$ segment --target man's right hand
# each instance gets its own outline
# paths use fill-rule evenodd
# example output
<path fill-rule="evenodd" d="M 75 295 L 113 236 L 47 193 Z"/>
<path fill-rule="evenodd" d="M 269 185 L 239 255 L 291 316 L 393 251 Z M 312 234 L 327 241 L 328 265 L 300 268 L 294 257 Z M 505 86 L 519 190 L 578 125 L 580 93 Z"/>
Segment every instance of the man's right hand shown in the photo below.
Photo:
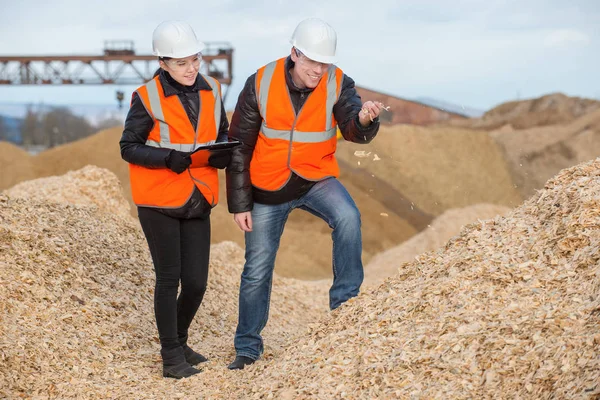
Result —
<path fill-rule="evenodd" d="M 248 211 L 247 212 L 237 213 L 234 214 L 234 220 L 240 229 L 245 232 L 251 232 L 252 230 L 252 220 L 251 213 L 252 212 Z"/>

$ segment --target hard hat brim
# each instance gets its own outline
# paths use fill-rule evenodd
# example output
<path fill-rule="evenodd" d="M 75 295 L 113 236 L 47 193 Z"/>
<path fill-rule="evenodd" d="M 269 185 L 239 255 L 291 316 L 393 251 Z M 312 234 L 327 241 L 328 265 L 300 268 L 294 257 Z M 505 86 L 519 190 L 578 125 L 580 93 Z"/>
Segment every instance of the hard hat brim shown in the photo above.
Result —
<path fill-rule="evenodd" d="M 153 52 L 154 55 L 160 57 L 179 58 L 183 58 L 200 53 L 205 47 L 205 44 L 202 42 L 198 42 L 197 45 L 187 49 L 182 50 L 180 49 L 175 52 L 168 52 L 163 54 L 158 51 Z"/>
<path fill-rule="evenodd" d="M 337 62 L 337 58 L 334 56 L 326 56 L 317 54 L 306 50 L 301 47 L 297 46 L 293 46 L 296 48 L 303 54 L 308 58 L 314 61 L 326 64 L 332 64 Z"/>

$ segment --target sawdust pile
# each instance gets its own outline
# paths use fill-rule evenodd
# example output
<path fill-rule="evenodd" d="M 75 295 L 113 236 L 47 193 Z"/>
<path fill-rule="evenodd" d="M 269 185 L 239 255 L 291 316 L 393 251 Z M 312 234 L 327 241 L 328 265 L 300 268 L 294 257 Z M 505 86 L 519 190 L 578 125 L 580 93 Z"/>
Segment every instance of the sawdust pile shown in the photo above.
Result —
<path fill-rule="evenodd" d="M 538 127 L 520 130 L 505 128 L 490 132 L 490 136 L 501 146 L 505 158 L 510 167 L 512 178 L 522 196 L 528 197 L 534 194 L 535 190 L 542 188 L 545 182 L 561 170 L 595 158 L 600 154 L 600 110 L 596 110 L 581 117 L 565 125 Z"/>
<path fill-rule="evenodd" d="M 147 245 L 135 220 L 104 212 L 102 208 L 0 196 L 0 352 L 3 366 L 0 370 L 0 395 L 9 398 L 134 398 L 155 399 L 200 397 L 210 399 L 282 398 L 349 399 L 380 398 L 597 398 L 600 394 L 600 159 L 563 171 L 535 196 L 505 217 L 470 225 L 442 249 L 419 256 L 419 261 L 404 264 L 398 274 L 373 290 L 365 292 L 331 314 L 326 311 L 328 281 L 308 283 L 275 277 L 270 321 L 264 333 L 267 347 L 264 359 L 243 371 L 231 372 L 225 368 L 233 355 L 232 341 L 237 315 L 237 290 L 244 252 L 229 241 L 212 247 L 211 270 L 206 298 L 191 329 L 191 344 L 211 358 L 203 373 L 179 382 L 161 378 L 152 308 L 153 277 Z"/>
<path fill-rule="evenodd" d="M 8 142 L 0 141 L 0 190 L 10 187 L 21 181 L 33 179 L 37 177 L 36 173 L 33 169 L 30 155 L 25 151 L 14 145 Z"/>
<path fill-rule="evenodd" d="M 477 204 L 463 208 L 447 210 L 433 221 L 431 225 L 408 240 L 375 256 L 365 267 L 365 284 L 370 285 L 381 283 L 386 278 L 395 274 L 403 263 L 414 260 L 416 256 L 429 251 L 435 250 L 443 245 L 454 236 L 458 234 L 465 225 L 507 214 L 511 210 L 507 207 L 490 204 Z"/>
<path fill-rule="evenodd" d="M 554 93 L 537 98 L 525 100 L 506 102 L 486 112 L 482 117 L 464 120 L 451 120 L 446 123 L 450 125 L 478 129 L 493 130 L 509 124 L 513 129 L 524 129 L 541 126 L 565 124 L 590 112 L 600 109 L 600 101 L 576 97 L 570 97 L 560 93 Z"/>
<path fill-rule="evenodd" d="M 0 360 L 0 398 L 57 398 L 180 398 L 182 389 L 191 383 L 197 385 L 192 393 L 208 393 L 220 398 L 220 383 L 230 374 L 225 365 L 233 358 L 233 336 L 237 319 L 237 296 L 244 251 L 231 241 L 212 246 L 209 286 L 203 305 L 191 328 L 190 344 L 211 358 L 201 379 L 182 384 L 161 378 L 159 352 L 153 313 L 153 293 L 154 277 L 147 245 L 138 223 L 128 215 L 119 215 L 102 206 L 66 204 L 70 195 L 80 189 L 85 179 L 105 180 L 95 186 L 99 194 L 108 187 L 107 203 L 113 202 L 116 178 L 108 173 L 97 174 L 87 168 L 80 173 L 38 182 L 58 188 L 60 179 L 66 195 L 37 196 L 33 198 L 14 198 L 0 193 Z M 275 277 L 270 323 L 265 333 L 267 344 L 265 359 L 276 357 L 302 331 L 327 310 L 327 283 L 307 283 Z"/>
<path fill-rule="evenodd" d="M 119 142 L 122 132 L 122 127 L 117 127 L 104 130 L 83 139 L 46 150 L 33 157 L 33 161 L 37 177 L 56 176 L 80 169 L 88 165 L 93 165 L 110 170 L 120 179 L 125 194 L 130 201 L 130 190 L 128 170 L 128 165 L 121 160 Z"/>
<path fill-rule="evenodd" d="M 41 178 L 23 182 L 5 191 L 5 194 L 12 198 L 22 198 L 43 200 L 50 203 L 55 202 L 77 205 L 94 205 L 108 213 L 114 213 L 126 217 L 130 217 L 130 211 L 128 202 L 124 197 L 120 182 L 116 176 L 108 170 L 94 166 L 87 166 L 82 169 L 69 172 L 65 175 Z"/>
<path fill-rule="evenodd" d="M 471 225 L 439 251 L 427 253 L 404 265 L 398 274 L 373 291 L 365 293 L 311 327 L 307 336 L 287 349 L 283 355 L 270 364 L 254 366 L 247 381 L 261 381 L 251 386 L 253 395 L 245 398 L 284 398 L 353 398 L 458 398 L 497 399 L 600 398 L 600 223 L 600 159 L 563 171 L 541 191 L 505 217 Z"/>
<path fill-rule="evenodd" d="M 464 207 L 479 203 L 489 203 L 514 207 L 522 202 L 522 198 L 514 186 L 508 166 L 503 157 L 502 150 L 486 132 L 465 129 L 401 126 L 382 127 L 376 138 L 369 145 L 359 145 L 347 142 L 339 142 L 337 155 L 344 161 L 352 165 L 358 170 L 367 171 L 373 180 L 376 178 L 383 179 L 397 190 L 398 195 L 408 199 L 408 212 L 412 211 L 411 206 L 431 215 L 437 216 L 447 209 Z M 353 182 L 377 199 L 378 191 L 368 192 L 375 187 L 369 180 L 363 178 Z M 362 158 L 355 157 L 356 152 L 363 152 L 369 156 Z"/>

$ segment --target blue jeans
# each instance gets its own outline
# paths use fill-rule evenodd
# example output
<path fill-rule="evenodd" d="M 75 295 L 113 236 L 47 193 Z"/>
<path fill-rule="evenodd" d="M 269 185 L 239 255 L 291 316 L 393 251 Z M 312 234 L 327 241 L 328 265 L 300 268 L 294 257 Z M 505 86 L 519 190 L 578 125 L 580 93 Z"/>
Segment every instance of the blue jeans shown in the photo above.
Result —
<path fill-rule="evenodd" d="M 245 234 L 245 257 L 246 261 L 242 275 L 239 297 L 239 317 L 234 342 L 237 355 L 257 360 L 263 352 L 263 342 L 260 334 L 268 320 L 270 298 L 275 260 L 280 241 L 288 216 L 293 209 L 298 208 L 305 210 L 324 220 L 332 228 L 333 250 L 333 282 L 329 292 L 329 304 L 331 309 L 335 309 L 348 299 L 358 295 L 363 279 L 361 221 L 360 214 L 352 198 L 342 184 L 336 178 L 329 178 L 315 184 L 308 193 L 296 200 L 279 205 L 268 205 L 255 203 L 252 213 L 252 231 Z"/>

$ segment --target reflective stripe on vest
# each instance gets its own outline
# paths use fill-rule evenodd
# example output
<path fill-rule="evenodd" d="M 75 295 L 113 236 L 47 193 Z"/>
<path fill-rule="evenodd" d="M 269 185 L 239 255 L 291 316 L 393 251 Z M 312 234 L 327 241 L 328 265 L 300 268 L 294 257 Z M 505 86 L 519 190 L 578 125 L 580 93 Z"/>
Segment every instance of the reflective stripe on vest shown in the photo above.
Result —
<path fill-rule="evenodd" d="M 286 59 L 282 58 L 264 66 L 257 71 L 255 83 L 258 107 L 262 119 L 262 123 L 250 164 L 250 178 L 253 186 L 268 191 L 277 191 L 285 185 L 293 172 L 305 179 L 316 181 L 331 177 L 339 177 L 339 168 L 334 155 L 337 145 L 337 122 L 333 114 L 333 109 L 339 97 L 343 75 L 340 69 L 331 65 L 323 75 L 321 80 L 306 98 L 300 110 L 296 111 L 292 103 L 286 79 Z"/>

